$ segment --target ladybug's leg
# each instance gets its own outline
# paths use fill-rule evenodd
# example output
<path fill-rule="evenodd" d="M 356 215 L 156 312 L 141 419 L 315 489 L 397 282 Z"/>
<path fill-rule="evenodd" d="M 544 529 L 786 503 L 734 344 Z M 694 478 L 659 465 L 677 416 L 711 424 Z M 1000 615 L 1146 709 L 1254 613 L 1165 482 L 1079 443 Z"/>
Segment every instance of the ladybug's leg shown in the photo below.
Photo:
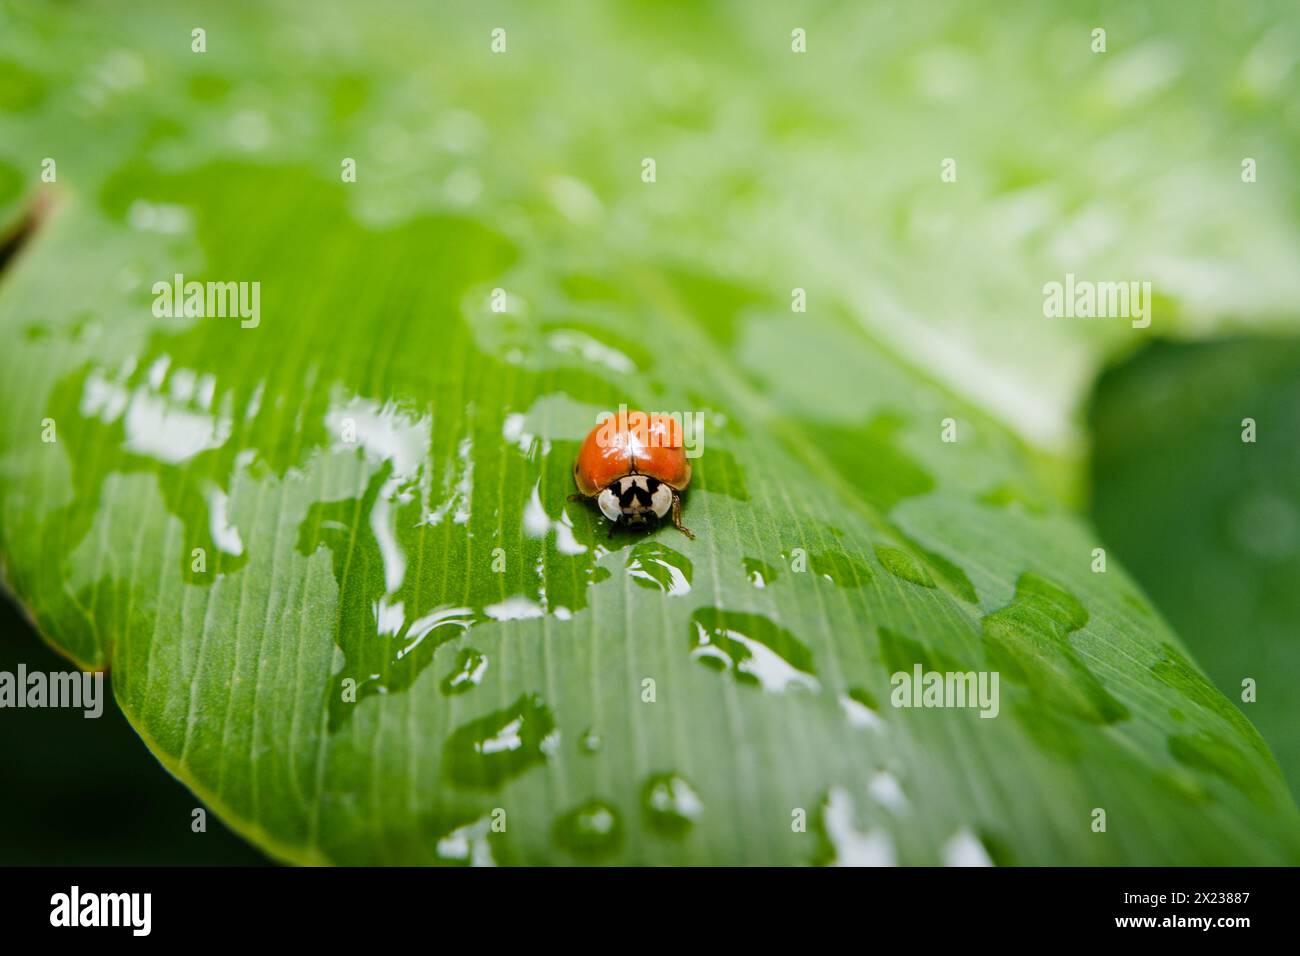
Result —
<path fill-rule="evenodd" d="M 685 535 L 689 539 L 695 539 L 695 534 L 681 524 L 681 500 L 679 494 L 673 493 L 672 520 L 675 527 Z"/>
<path fill-rule="evenodd" d="M 611 521 L 609 525 L 608 539 L 612 539 L 614 535 L 614 532 L 619 523 Z"/>
<path fill-rule="evenodd" d="M 587 500 L 587 496 L 579 493 L 569 494 L 567 498 L 568 502 L 582 502 Z"/>

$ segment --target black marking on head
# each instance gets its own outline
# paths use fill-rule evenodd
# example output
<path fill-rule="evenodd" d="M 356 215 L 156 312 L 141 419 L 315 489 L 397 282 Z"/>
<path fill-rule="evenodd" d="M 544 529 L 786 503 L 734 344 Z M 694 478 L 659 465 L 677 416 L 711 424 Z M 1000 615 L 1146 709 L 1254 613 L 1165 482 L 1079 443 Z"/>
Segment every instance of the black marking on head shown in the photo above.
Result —
<path fill-rule="evenodd" d="M 615 481 L 613 489 L 618 498 L 620 508 L 626 510 L 631 509 L 652 510 L 652 497 L 662 483 L 652 477 L 636 475 L 630 475 Z"/>

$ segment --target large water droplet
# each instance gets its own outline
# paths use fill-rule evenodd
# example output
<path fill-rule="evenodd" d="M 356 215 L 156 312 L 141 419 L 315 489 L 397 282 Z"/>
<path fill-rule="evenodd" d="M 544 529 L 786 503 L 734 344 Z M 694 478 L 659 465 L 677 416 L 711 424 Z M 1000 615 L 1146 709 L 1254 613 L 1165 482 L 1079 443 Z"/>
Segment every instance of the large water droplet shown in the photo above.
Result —
<path fill-rule="evenodd" d="M 535 538 L 545 537 L 552 529 L 555 533 L 555 546 L 558 553 L 564 555 L 578 555 L 586 553 L 588 548 L 576 540 L 571 517 L 563 510 L 558 519 L 552 520 L 542 504 L 540 496 L 540 479 L 534 485 L 528 505 L 524 509 L 523 517 L 524 531 L 527 536 Z"/>
<path fill-rule="evenodd" d="M 535 696 L 523 695 L 511 705 L 462 726 L 453 732 L 444 747 L 443 774 L 457 785 L 474 788 L 494 788 L 545 759 L 548 739 L 555 730 L 555 720 L 549 709 Z"/>
<path fill-rule="evenodd" d="M 499 621 L 523 620 L 544 617 L 547 611 L 539 602 L 523 595 L 513 595 L 500 602 L 486 606 L 483 610 L 487 617 Z"/>
<path fill-rule="evenodd" d="M 584 363 L 602 366 L 620 375 L 629 375 L 637 371 L 636 366 L 631 358 L 617 349 L 582 332 L 572 329 L 563 329 L 552 332 L 547 339 L 547 344 L 554 351 L 563 355 L 579 357 Z"/>
<path fill-rule="evenodd" d="M 678 774 L 665 773 L 652 776 L 645 783 L 642 790 L 642 808 L 647 825 L 661 835 L 676 839 L 685 836 L 703 811 L 703 804 L 694 790 L 686 780 Z"/>
<path fill-rule="evenodd" d="M 495 866 L 490 844 L 491 816 L 485 816 L 477 820 L 459 827 L 437 841 L 435 852 L 439 859 L 451 863 L 458 863 L 478 867 Z"/>
<path fill-rule="evenodd" d="M 922 563 L 922 569 L 926 576 L 936 578 L 938 584 L 968 603 L 978 603 L 978 595 L 972 583 L 962 568 L 937 551 L 924 547 L 919 541 L 903 532 L 901 528 L 895 527 L 894 532 L 904 542 L 911 554 L 917 561 Z"/>
<path fill-rule="evenodd" d="M 922 587 L 934 588 L 935 584 L 927 570 L 913 555 L 902 549 L 885 546 L 877 546 L 875 550 L 877 558 L 887 571 L 896 577 Z"/>
<path fill-rule="evenodd" d="M 766 691 L 781 692 L 794 688 L 818 689 L 819 684 L 814 674 L 811 651 L 788 631 L 761 615 L 726 611 L 714 608 L 704 608 L 696 611 L 689 624 L 692 657 L 714 669 L 730 672 L 738 683 L 760 686 Z"/>
<path fill-rule="evenodd" d="M 757 559 L 747 557 L 742 560 L 746 574 L 754 588 L 762 589 L 775 580 L 778 574 L 777 569 Z"/>
<path fill-rule="evenodd" d="M 658 590 L 673 596 L 681 596 L 690 592 L 693 573 L 693 566 L 690 560 L 676 551 L 656 541 L 645 541 L 635 546 L 631 551 L 626 563 L 626 571 L 636 584 L 649 589 Z"/>
<path fill-rule="evenodd" d="M 556 843 L 576 857 L 590 859 L 606 856 L 618 849 L 623 837 L 622 824 L 616 810 L 606 802 L 599 800 L 592 800 L 569 811 L 557 819 L 554 826 L 554 838 Z"/>
<path fill-rule="evenodd" d="M 873 696 L 863 688 L 851 688 L 840 699 L 841 709 L 851 727 L 883 731 L 885 726 L 877 711 L 877 704 Z"/>
<path fill-rule="evenodd" d="M 942 851 L 944 865 L 950 867 L 990 867 L 994 865 L 982 842 L 964 825 L 944 844 Z"/>
<path fill-rule="evenodd" d="M 1034 493 L 1019 485 L 1006 483 L 995 487 L 981 494 L 977 499 L 980 504 L 996 508 L 1004 508 L 1015 513 L 1041 514 L 1046 508 L 1036 497 Z"/>
<path fill-rule="evenodd" d="M 893 841 L 889 833 L 876 826 L 861 831 L 856 824 L 854 800 L 848 791 L 839 786 L 831 789 L 821 811 L 820 822 L 830 853 L 830 859 L 822 861 L 829 865 L 871 867 L 896 865 L 896 856 Z"/>
<path fill-rule="evenodd" d="M 908 807 L 908 801 L 897 778 L 887 771 L 882 770 L 873 775 L 868 784 L 868 794 L 879 804 L 889 810 L 899 813 Z"/>
<path fill-rule="evenodd" d="M 875 575 L 866 563 L 839 552 L 825 552 L 808 556 L 810 570 L 819 577 L 842 587 L 860 587 L 871 582 Z"/>
<path fill-rule="evenodd" d="M 1018 580 L 1013 602 L 982 618 L 984 639 L 992 661 L 1005 679 L 1026 687 L 1048 709 L 1095 723 L 1112 723 L 1129 717 L 1129 710 L 1110 694 L 1088 668 L 1070 643 L 1069 634 L 1087 624 L 1089 614 L 1077 599 L 1058 585 L 1031 573 L 1023 573 Z"/>
<path fill-rule="evenodd" d="M 442 682 L 441 687 L 444 694 L 450 695 L 463 693 L 472 689 L 480 684 L 488 666 L 488 658 L 480 652 L 471 648 L 464 648 L 459 651 L 451 673 Z"/>

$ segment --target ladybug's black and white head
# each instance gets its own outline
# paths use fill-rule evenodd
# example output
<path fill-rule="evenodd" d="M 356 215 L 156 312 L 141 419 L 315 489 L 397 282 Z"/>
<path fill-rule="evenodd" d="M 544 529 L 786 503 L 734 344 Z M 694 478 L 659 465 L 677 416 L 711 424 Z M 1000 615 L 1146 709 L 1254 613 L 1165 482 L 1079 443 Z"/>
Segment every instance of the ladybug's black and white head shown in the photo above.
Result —
<path fill-rule="evenodd" d="M 646 524 L 652 515 L 659 520 L 666 517 L 672 508 L 673 495 L 672 488 L 655 478 L 641 475 L 629 475 L 616 480 L 598 494 L 597 503 L 601 511 L 610 521 L 633 525 Z"/>

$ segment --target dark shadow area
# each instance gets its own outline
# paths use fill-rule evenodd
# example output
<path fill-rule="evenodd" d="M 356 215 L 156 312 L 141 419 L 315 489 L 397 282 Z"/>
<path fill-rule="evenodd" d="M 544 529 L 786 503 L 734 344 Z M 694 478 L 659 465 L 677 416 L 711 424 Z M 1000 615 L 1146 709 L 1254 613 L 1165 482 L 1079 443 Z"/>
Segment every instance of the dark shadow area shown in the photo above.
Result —
<path fill-rule="evenodd" d="M 81 710 L 0 708 L 0 764 L 3 768 L 3 784 L 0 788 L 0 817 L 4 831 L 0 841 L 0 865 L 176 865 L 264 865 L 268 860 L 207 811 L 206 833 L 191 832 L 192 813 L 203 805 L 158 763 L 118 709 L 105 678 L 103 714 L 97 719 L 86 719 Z M 7 596 L 0 596 L 0 671 L 16 674 L 20 662 L 29 672 L 66 673 L 75 668 L 47 647 Z"/>

